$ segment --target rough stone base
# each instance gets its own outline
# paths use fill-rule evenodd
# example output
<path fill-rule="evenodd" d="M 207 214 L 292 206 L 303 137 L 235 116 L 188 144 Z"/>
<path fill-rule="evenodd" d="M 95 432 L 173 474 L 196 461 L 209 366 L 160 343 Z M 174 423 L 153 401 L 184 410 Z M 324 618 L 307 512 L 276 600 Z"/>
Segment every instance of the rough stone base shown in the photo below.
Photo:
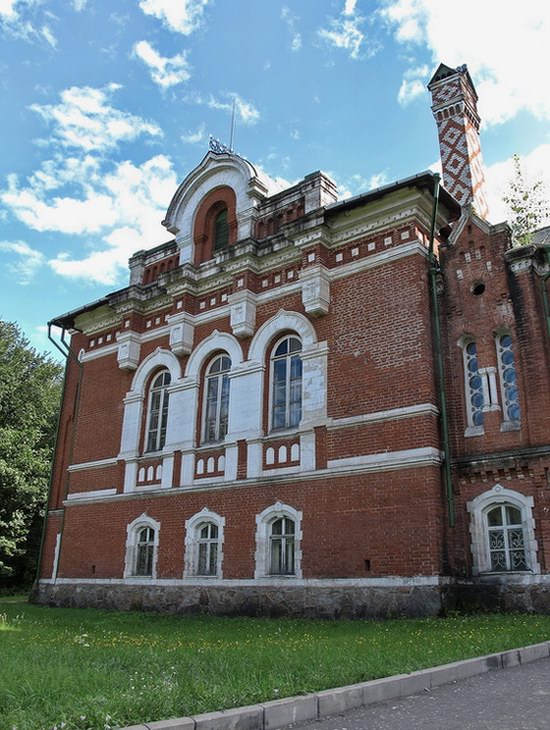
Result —
<path fill-rule="evenodd" d="M 141 610 L 175 614 L 193 614 L 308 617 L 315 618 L 378 618 L 425 617 L 437 615 L 442 609 L 441 587 L 437 586 L 364 587 L 271 587 L 259 586 L 223 587 L 118 585 L 61 583 L 63 584 L 40 584 L 33 595 L 32 601 L 42 604 L 61 607 L 91 607 L 122 610 Z"/>
<path fill-rule="evenodd" d="M 525 584 L 518 584 L 499 582 L 478 581 L 474 579 L 470 581 L 459 581 L 446 587 L 442 595 L 444 610 L 455 610 L 461 612 L 474 612 L 478 611 L 491 612 L 550 613 L 550 584 L 545 582 Z"/>

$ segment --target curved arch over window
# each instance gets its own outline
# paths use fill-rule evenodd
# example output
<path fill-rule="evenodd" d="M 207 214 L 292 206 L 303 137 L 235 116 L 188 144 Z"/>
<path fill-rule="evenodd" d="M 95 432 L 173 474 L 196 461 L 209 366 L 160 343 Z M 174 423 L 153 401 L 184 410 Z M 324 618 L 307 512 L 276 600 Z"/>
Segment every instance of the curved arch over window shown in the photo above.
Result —
<path fill-rule="evenodd" d="M 297 427 L 301 419 L 302 413 L 302 362 L 301 358 L 302 344 L 299 338 L 294 335 L 288 335 L 275 344 L 271 357 L 271 403 L 270 426 L 272 430 Z"/>
<path fill-rule="evenodd" d="M 171 380 L 171 376 L 169 370 L 163 370 L 154 377 L 151 383 L 149 390 L 148 406 L 145 445 L 145 452 L 152 452 L 159 451 L 165 446 L 168 416 L 169 396 L 168 390 Z"/>
<path fill-rule="evenodd" d="M 301 527 L 302 513 L 288 505 L 279 502 L 269 507 L 256 517 L 257 526 L 256 541 L 256 564 L 255 577 L 301 577 L 301 542 L 302 536 Z"/>
<path fill-rule="evenodd" d="M 497 351 L 499 368 L 503 420 L 510 423 L 519 422 L 521 418 L 516 367 L 512 339 L 509 333 L 502 333 L 495 338 Z"/>
<path fill-rule="evenodd" d="M 184 577 L 212 577 L 222 578 L 223 547 L 223 536 L 225 519 L 219 515 L 205 508 L 186 521 L 185 556 L 185 562 Z"/>
<path fill-rule="evenodd" d="M 203 432 L 203 441 L 206 443 L 218 441 L 224 439 L 227 433 L 229 410 L 229 390 L 230 386 L 229 373 L 231 366 L 231 359 L 225 354 L 221 354 L 213 359 L 208 368 L 205 377 L 204 425 Z"/>
<path fill-rule="evenodd" d="M 226 186 L 221 186 L 209 192 L 201 202 L 196 211 L 193 229 L 194 251 L 194 263 L 199 264 L 212 259 L 215 254 L 235 242 L 237 234 L 236 197 L 234 190 Z"/>
<path fill-rule="evenodd" d="M 470 531 L 472 538 L 471 548 L 473 559 L 473 575 L 492 572 L 504 573 L 511 572 L 540 572 L 540 567 L 537 561 L 537 542 L 535 538 L 535 524 L 532 516 L 533 498 L 512 490 L 506 489 L 497 484 L 493 489 L 478 496 L 467 505 L 471 520 Z"/>
<path fill-rule="evenodd" d="M 156 578 L 160 524 L 146 514 L 142 514 L 127 527 L 126 555 L 124 577 Z"/>

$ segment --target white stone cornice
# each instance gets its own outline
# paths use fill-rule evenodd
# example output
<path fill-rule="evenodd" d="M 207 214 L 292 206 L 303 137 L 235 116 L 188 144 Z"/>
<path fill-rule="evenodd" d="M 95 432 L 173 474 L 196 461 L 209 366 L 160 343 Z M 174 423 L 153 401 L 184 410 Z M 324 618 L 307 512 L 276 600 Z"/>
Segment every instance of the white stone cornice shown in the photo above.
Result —
<path fill-rule="evenodd" d="M 72 464 L 67 467 L 67 472 L 74 472 L 97 469 L 116 465 L 118 461 L 118 457 L 112 457 L 93 461 L 77 463 L 78 464 Z"/>
<path fill-rule="evenodd" d="M 359 425 L 376 423 L 388 420 L 397 420 L 414 417 L 429 415 L 439 416 L 439 409 L 433 404 L 426 403 L 410 406 L 374 412 L 336 419 L 331 419 L 327 424 L 327 429 L 335 429 L 351 427 Z"/>

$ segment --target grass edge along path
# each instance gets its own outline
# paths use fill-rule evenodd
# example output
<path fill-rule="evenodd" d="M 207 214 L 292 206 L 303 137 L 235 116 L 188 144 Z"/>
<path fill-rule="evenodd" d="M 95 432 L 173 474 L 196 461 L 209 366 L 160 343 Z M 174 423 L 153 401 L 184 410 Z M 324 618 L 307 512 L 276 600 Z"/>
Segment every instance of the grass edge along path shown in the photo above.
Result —
<path fill-rule="evenodd" d="M 301 619 L 223 618 L 207 616 L 178 617 L 134 612 L 110 612 L 91 609 L 57 609 L 27 605 L 23 600 L 0 598 L 0 727 L 6 730 L 106 730 L 155 720 L 192 715 L 246 705 L 357 683 L 541 642 L 550 639 L 550 615 L 484 614 L 431 619 L 406 619 L 386 621 L 322 621 Z"/>

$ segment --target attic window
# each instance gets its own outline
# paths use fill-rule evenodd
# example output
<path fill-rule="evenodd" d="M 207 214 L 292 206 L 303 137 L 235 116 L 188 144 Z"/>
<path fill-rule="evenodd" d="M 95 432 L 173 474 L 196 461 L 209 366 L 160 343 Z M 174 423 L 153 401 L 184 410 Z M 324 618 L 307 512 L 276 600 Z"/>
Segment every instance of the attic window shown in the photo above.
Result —
<path fill-rule="evenodd" d="M 217 214 L 214 223 L 214 251 L 219 251 L 228 246 L 229 242 L 228 212 L 226 207 Z"/>

